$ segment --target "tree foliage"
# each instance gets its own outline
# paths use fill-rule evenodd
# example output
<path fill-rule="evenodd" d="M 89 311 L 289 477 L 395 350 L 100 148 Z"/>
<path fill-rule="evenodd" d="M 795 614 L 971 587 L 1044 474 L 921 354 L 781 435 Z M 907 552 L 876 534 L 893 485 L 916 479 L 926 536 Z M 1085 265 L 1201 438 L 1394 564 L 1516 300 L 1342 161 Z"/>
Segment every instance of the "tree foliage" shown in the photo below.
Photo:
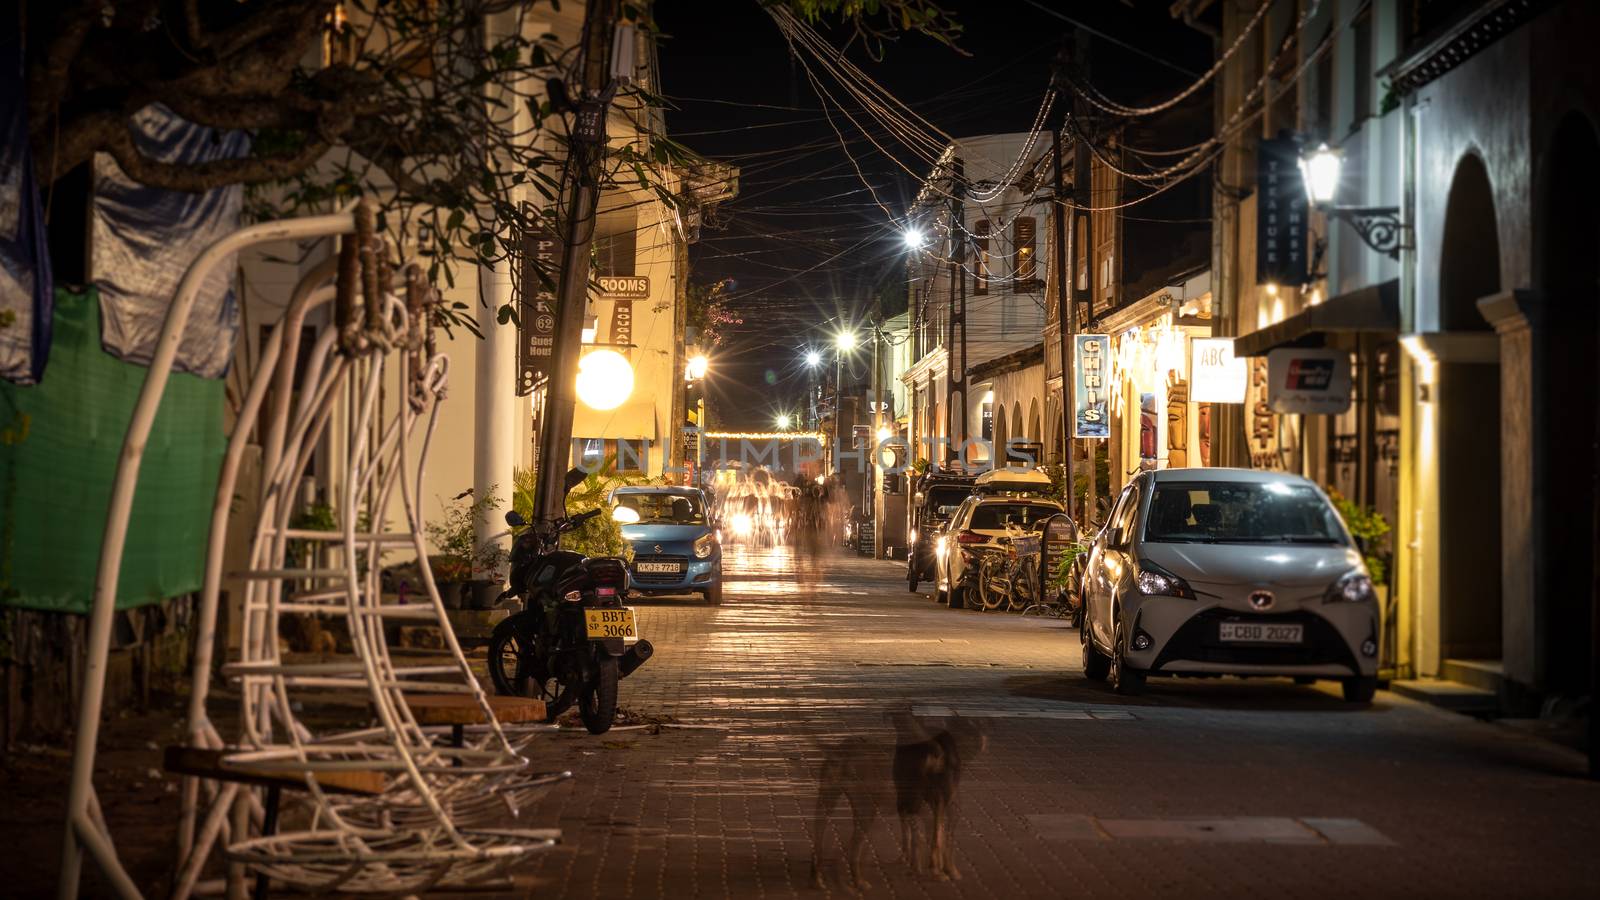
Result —
<path fill-rule="evenodd" d="M 430 279 L 453 284 L 453 264 L 520 260 L 523 235 L 565 219 L 561 203 L 566 136 L 581 83 L 579 48 L 526 28 L 579 0 L 29 0 L 21 11 L 26 51 L 29 137 L 41 185 L 47 188 L 100 153 L 109 154 L 130 178 L 147 186 L 193 193 L 236 184 L 250 187 L 248 210 L 258 219 L 327 211 L 360 194 L 379 205 L 379 224 L 399 245 L 428 258 Z M 136 112 L 159 103 L 191 123 L 250 134 L 252 151 L 243 158 L 179 164 L 145 154 L 132 123 Z M 788 3 L 809 18 L 834 16 L 874 43 L 898 29 L 917 29 L 948 41 L 960 28 L 931 0 L 759 0 Z M 704 162 L 648 129 L 643 141 L 608 149 L 601 184 L 636 183 L 681 211 L 687 201 L 667 189 L 666 171 Z M 653 33 L 648 3 L 620 2 L 621 18 Z M 628 87 L 618 102 L 637 111 L 654 104 L 654 98 Z M 553 273 L 527 268 L 548 287 Z M 512 264 L 513 279 L 521 279 L 525 267 Z M 508 305 L 499 321 L 515 318 Z"/>

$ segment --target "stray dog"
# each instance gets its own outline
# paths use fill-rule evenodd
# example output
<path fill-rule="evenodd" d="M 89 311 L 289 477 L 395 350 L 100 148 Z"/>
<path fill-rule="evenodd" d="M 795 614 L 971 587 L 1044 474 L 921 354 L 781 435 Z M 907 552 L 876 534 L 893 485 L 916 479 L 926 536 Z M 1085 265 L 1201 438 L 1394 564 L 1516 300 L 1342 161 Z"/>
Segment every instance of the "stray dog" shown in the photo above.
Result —
<path fill-rule="evenodd" d="M 824 748 L 814 819 L 812 873 L 818 888 L 824 886 L 819 862 L 827 817 L 842 798 L 850 804 L 853 822 L 844 847 L 850 886 L 858 891 L 869 886 L 861 867 L 865 836 L 879 813 L 874 788 L 883 784 L 886 770 L 893 787 L 900 828 L 902 860 L 916 871 L 923 871 L 922 860 L 926 859 L 933 876 L 941 880 L 959 878 L 951 850 L 949 817 L 964 760 L 971 760 L 986 747 L 986 736 L 970 720 L 954 718 L 943 728 L 928 730 L 906 710 L 888 715 L 898 734 L 892 750 L 859 737 Z M 926 854 L 919 853 L 919 818 L 924 806 L 931 812 L 931 843 Z"/>

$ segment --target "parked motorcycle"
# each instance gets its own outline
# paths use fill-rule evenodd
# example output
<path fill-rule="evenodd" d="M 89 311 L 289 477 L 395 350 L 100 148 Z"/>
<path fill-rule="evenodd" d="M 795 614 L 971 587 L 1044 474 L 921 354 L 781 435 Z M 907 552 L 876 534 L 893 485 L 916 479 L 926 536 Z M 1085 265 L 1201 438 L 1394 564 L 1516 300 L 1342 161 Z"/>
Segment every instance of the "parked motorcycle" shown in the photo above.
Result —
<path fill-rule="evenodd" d="M 558 547 L 560 536 L 605 511 L 601 508 L 573 516 L 530 525 L 515 511 L 505 514 L 508 526 L 525 529 L 515 539 L 510 557 L 512 582 L 500 599 L 517 596 L 523 606 L 494 629 L 488 650 L 488 668 L 497 694 L 543 699 L 551 721 L 577 703 L 582 722 L 591 734 L 604 734 L 615 719 L 619 681 L 640 667 L 653 653 L 650 642 L 640 639 L 628 646 L 626 639 L 637 637 L 634 611 L 622 605 L 628 589 L 628 572 L 624 560 L 612 557 L 591 557 Z M 569 488 L 584 476 L 575 469 L 568 477 Z"/>

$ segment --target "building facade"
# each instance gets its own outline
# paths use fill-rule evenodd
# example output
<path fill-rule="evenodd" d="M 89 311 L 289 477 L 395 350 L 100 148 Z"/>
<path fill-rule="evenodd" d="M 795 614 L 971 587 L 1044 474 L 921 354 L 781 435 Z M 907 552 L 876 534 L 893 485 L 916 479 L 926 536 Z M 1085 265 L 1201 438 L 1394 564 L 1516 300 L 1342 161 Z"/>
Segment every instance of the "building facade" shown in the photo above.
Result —
<path fill-rule="evenodd" d="M 1453 680 L 1483 692 L 1490 711 L 1524 712 L 1594 692 L 1595 669 L 1597 408 L 1600 404 L 1599 231 L 1588 208 L 1600 193 L 1600 75 L 1578 35 L 1600 30 L 1600 11 L 1592 3 L 1518 0 L 1447 3 L 1412 0 L 1339 1 L 1274 10 L 1226 65 L 1217 99 L 1219 118 L 1236 108 L 1259 78 L 1268 80 L 1257 127 L 1229 142 L 1222 157 L 1214 257 L 1218 324 L 1258 373 L 1275 349 L 1318 347 L 1348 354 L 1352 376 L 1349 408 L 1331 415 L 1278 415 L 1269 388 L 1221 415 L 1218 446 L 1228 463 L 1300 470 L 1386 520 L 1392 533 L 1370 552 L 1387 571 L 1384 663 L 1401 688 L 1428 697 L 1438 681 Z M 1256 235 L 1264 195 L 1259 154 L 1288 134 L 1309 160 L 1325 142 L 1342 160 L 1331 198 L 1310 211 L 1306 247 L 1309 264 L 1303 284 L 1264 284 Z M 1219 16 L 1221 47 L 1245 32 L 1258 2 L 1188 3 L 1189 14 Z M 1295 28 L 1294 65 L 1276 65 L 1272 49 Z"/>

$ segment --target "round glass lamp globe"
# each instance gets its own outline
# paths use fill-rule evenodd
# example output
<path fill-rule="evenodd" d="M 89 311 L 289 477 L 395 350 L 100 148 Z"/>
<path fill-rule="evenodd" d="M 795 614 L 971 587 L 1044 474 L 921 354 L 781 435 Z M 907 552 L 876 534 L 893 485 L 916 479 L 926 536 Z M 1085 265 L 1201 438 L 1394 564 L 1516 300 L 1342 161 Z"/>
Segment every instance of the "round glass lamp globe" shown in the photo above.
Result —
<path fill-rule="evenodd" d="M 576 387 L 579 398 L 591 408 L 604 411 L 614 409 L 626 401 L 631 394 L 634 384 L 634 373 L 628 360 L 616 351 L 608 349 L 595 349 L 580 359 Z"/>

